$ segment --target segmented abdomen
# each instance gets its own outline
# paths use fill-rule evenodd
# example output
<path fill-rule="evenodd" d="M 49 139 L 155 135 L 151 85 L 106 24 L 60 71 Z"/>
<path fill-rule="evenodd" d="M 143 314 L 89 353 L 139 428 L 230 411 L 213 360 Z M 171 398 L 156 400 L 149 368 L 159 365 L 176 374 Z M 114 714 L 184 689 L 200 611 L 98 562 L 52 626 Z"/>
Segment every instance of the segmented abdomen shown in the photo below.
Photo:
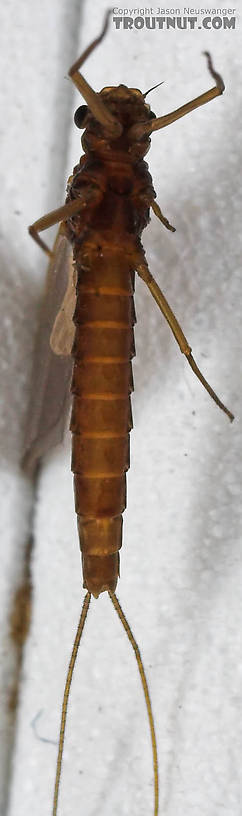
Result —
<path fill-rule="evenodd" d="M 77 263 L 77 302 L 74 317 L 76 331 L 73 349 L 74 367 L 72 383 L 73 405 L 70 429 L 73 433 L 72 454 L 72 470 L 74 474 L 75 503 L 83 565 L 84 586 L 96 597 L 104 590 L 115 590 L 119 573 L 119 550 L 122 545 L 122 514 L 126 506 L 126 472 L 129 467 L 129 433 L 132 427 L 132 416 L 130 394 L 133 389 L 132 369 L 131 360 L 135 353 L 133 326 L 135 321 L 135 315 L 133 299 L 134 275 L 121 252 L 106 251 L 84 267 Z"/>

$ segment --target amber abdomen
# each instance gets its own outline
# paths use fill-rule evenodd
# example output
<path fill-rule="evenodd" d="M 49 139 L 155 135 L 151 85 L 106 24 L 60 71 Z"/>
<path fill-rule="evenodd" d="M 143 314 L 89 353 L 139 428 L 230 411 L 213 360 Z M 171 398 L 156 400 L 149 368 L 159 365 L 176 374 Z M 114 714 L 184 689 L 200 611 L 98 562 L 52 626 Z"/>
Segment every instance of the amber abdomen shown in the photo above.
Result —
<path fill-rule="evenodd" d="M 76 332 L 73 348 L 74 366 L 72 382 L 73 404 L 71 423 L 70 427 L 73 435 L 72 450 L 72 470 L 74 474 L 75 506 L 78 519 L 78 526 L 83 565 L 84 586 L 96 597 L 104 590 L 115 590 L 119 573 L 119 550 L 122 545 L 122 514 L 126 506 L 126 472 L 129 467 L 129 433 L 132 427 L 132 417 L 130 397 L 133 387 L 131 360 L 135 353 L 133 326 L 136 320 L 133 301 L 134 275 L 125 258 L 119 252 L 103 254 L 98 263 L 84 269 L 77 263 L 77 300 L 74 318 Z"/>

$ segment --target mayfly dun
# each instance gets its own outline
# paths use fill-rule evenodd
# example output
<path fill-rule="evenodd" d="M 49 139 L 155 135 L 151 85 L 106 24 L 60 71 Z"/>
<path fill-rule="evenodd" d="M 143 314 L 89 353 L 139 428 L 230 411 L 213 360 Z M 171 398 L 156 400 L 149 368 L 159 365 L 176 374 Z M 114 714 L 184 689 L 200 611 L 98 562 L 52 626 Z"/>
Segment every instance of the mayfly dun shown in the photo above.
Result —
<path fill-rule="evenodd" d="M 75 503 L 82 560 L 83 584 L 86 591 L 66 681 L 63 704 L 52 815 L 57 814 L 68 699 L 76 657 L 91 598 L 107 592 L 127 635 L 135 654 L 144 692 L 152 744 L 154 781 L 154 816 L 159 812 L 158 760 L 155 730 L 148 685 L 139 649 L 115 593 L 119 572 L 119 551 L 122 545 L 122 515 L 126 506 L 126 472 L 129 467 L 129 441 L 132 419 L 130 398 L 133 388 L 131 361 L 134 355 L 134 332 L 135 314 L 133 298 L 135 272 L 143 280 L 170 327 L 177 342 L 189 365 L 210 396 L 232 422 L 234 416 L 218 397 L 197 366 L 190 346 L 170 306 L 150 271 L 141 242 L 141 234 L 149 221 L 150 208 L 167 230 L 176 232 L 160 209 L 144 157 L 149 149 L 152 134 L 222 94 L 225 87 L 221 76 L 215 71 L 210 54 L 205 52 L 208 69 L 215 83 L 212 88 L 169 114 L 156 117 L 145 100 L 148 93 L 124 85 L 105 87 L 98 93 L 93 90 L 79 70 L 88 57 L 101 42 L 106 34 L 110 12 L 107 12 L 101 33 L 87 48 L 69 70 L 69 76 L 87 103 L 77 109 L 74 120 L 77 127 L 84 130 L 82 138 L 83 155 L 69 180 L 66 204 L 37 220 L 29 229 L 31 236 L 50 258 L 48 278 L 49 290 L 58 292 L 54 307 L 52 297 L 47 319 L 50 328 L 57 313 L 50 339 L 52 349 L 60 358 L 63 379 L 68 389 L 70 370 L 69 356 L 63 361 L 62 356 L 72 354 L 74 361 L 71 390 L 73 397 L 71 424 L 72 438 L 72 470 L 74 474 Z M 50 424 L 56 428 L 56 440 L 63 430 L 62 409 L 66 405 L 55 395 Z M 39 456 L 43 449 L 43 440 L 37 438 L 35 425 L 30 431 L 28 461 Z M 40 236 L 41 232 L 58 222 L 60 226 L 53 252 Z M 67 278 L 69 283 L 61 306 Z"/>

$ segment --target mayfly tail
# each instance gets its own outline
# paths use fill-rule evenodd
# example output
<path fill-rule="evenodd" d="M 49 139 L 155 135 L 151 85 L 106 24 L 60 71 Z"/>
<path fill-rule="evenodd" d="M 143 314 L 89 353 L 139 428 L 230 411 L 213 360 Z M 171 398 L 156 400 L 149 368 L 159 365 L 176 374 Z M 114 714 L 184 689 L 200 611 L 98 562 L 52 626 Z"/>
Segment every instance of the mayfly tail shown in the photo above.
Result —
<path fill-rule="evenodd" d="M 57 816 L 60 783 L 63 753 L 68 704 L 71 685 L 81 638 L 86 620 L 91 598 L 91 593 L 87 592 L 84 600 L 80 618 L 73 647 L 66 680 L 63 699 L 58 749 L 52 816 Z M 154 722 L 150 697 L 147 680 L 139 648 L 126 618 L 115 593 L 109 591 L 109 595 L 114 607 L 123 626 L 133 649 L 137 663 L 143 689 L 148 717 L 151 737 L 153 761 L 154 783 L 154 816 L 158 816 L 159 798 L 158 764 L 157 745 Z"/>
<path fill-rule="evenodd" d="M 158 816 L 159 802 L 159 789 L 158 766 L 157 744 L 150 696 L 144 667 L 138 645 L 135 639 L 115 593 L 109 592 L 109 596 L 128 637 L 135 655 L 141 680 L 143 690 L 144 694 L 150 729 L 152 748 L 153 761 L 154 783 L 154 816 Z"/>
<path fill-rule="evenodd" d="M 56 816 L 57 812 L 60 782 L 62 761 L 64 744 L 67 711 L 70 689 L 75 665 L 78 653 L 79 646 L 86 620 L 91 598 L 91 595 L 88 591 L 85 596 L 79 622 L 73 647 L 69 666 L 65 686 L 62 707 L 61 722 L 59 740 L 55 783 L 52 816 Z"/>

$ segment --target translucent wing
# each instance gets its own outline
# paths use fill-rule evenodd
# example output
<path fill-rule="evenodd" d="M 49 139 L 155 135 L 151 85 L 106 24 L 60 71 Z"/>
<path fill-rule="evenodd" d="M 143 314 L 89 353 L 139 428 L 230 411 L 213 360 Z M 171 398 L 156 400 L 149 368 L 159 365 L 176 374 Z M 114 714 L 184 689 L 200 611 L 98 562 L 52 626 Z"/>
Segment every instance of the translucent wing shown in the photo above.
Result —
<path fill-rule="evenodd" d="M 72 360 L 70 356 L 58 356 L 70 353 L 74 329 L 71 319 L 67 318 L 73 308 L 73 283 L 70 285 L 70 268 L 72 264 L 72 249 L 66 238 L 62 233 L 60 225 L 54 247 L 54 254 L 50 261 L 47 273 L 46 288 L 41 311 L 40 324 L 35 348 L 27 423 L 27 428 L 23 461 L 23 466 L 28 470 L 33 470 L 38 461 L 49 448 L 57 444 L 62 440 L 66 424 L 66 419 L 70 406 L 70 384 L 72 369 Z M 51 331 L 55 323 L 55 331 Z M 64 323 L 64 329 L 60 324 Z"/>
<path fill-rule="evenodd" d="M 61 307 L 56 317 L 52 330 L 50 338 L 50 345 L 53 351 L 57 355 L 70 355 L 73 343 L 75 331 L 75 327 L 72 319 L 75 307 L 76 299 L 76 287 L 73 263 L 72 252 L 69 257 L 68 266 L 68 280 L 67 287 Z"/>

